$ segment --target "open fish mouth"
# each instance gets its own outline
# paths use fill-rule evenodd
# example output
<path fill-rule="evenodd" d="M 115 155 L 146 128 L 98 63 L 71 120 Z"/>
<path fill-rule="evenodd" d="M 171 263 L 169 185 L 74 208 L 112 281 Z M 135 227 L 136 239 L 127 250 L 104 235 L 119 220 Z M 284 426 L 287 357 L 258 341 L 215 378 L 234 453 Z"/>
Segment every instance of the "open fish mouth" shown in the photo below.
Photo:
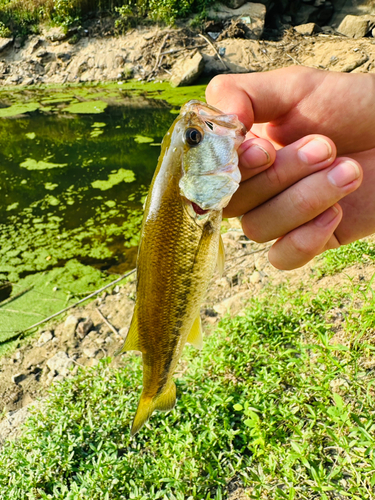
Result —
<path fill-rule="evenodd" d="M 239 186 L 241 176 L 238 166 L 238 158 L 237 149 L 244 140 L 246 133 L 245 127 L 238 119 L 236 115 L 227 115 L 209 105 L 194 100 L 188 102 L 181 110 L 181 126 L 180 130 L 183 136 L 184 148 L 182 167 L 182 174 L 179 184 L 181 195 L 190 202 L 195 213 L 201 216 L 211 210 L 221 210 L 228 204 L 232 196 Z"/>

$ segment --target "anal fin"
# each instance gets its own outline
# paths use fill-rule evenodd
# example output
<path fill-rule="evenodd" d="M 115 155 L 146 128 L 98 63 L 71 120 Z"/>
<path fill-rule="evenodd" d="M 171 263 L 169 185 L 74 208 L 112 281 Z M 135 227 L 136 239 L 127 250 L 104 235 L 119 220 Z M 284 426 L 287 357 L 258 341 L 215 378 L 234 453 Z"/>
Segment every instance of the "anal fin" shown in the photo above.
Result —
<path fill-rule="evenodd" d="M 194 322 L 190 332 L 187 338 L 187 342 L 189 343 L 198 349 L 201 350 L 203 346 L 203 341 L 202 328 L 200 315 L 198 312 L 198 315 Z"/>
<path fill-rule="evenodd" d="M 118 352 L 121 353 L 126 351 L 133 350 L 142 351 L 139 339 L 138 330 L 138 324 L 137 311 L 135 308 L 129 329 L 123 346 Z"/>

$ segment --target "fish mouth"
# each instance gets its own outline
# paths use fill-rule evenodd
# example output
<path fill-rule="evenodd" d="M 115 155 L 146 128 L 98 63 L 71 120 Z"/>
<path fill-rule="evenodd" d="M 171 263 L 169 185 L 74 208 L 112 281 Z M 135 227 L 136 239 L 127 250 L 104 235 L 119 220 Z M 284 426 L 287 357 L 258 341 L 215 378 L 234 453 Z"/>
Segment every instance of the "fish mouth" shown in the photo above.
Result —
<path fill-rule="evenodd" d="M 199 216 L 206 215 L 209 211 L 210 210 L 205 210 L 203 209 L 198 205 L 194 202 L 190 202 L 191 205 L 195 213 Z"/>

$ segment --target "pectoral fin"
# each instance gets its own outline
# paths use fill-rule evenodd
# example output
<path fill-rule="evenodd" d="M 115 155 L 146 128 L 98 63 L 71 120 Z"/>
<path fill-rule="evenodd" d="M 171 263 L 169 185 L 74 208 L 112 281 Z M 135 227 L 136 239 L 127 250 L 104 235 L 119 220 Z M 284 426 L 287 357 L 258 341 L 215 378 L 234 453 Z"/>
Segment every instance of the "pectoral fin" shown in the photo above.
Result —
<path fill-rule="evenodd" d="M 189 343 L 198 349 L 202 349 L 203 345 L 203 341 L 202 330 L 200 314 L 199 313 L 196 319 L 193 324 L 192 328 L 188 336 L 187 341 Z"/>
<path fill-rule="evenodd" d="M 132 424 L 131 432 L 131 436 L 134 436 L 141 428 L 150 417 L 154 410 L 166 411 L 170 410 L 174 407 L 176 400 L 176 386 L 174 382 L 170 381 L 164 391 L 159 395 L 153 398 L 147 397 L 142 394 L 138 406 L 137 411 Z"/>
<path fill-rule="evenodd" d="M 225 259 L 225 253 L 224 244 L 221 236 L 220 234 L 219 243 L 219 248 L 217 261 L 217 265 L 219 273 L 222 277 L 224 271 Z"/>
<path fill-rule="evenodd" d="M 135 350 L 142 351 L 142 349 L 139 341 L 138 328 L 138 322 L 137 313 L 135 309 L 132 319 L 130 327 L 123 346 L 118 353 L 120 353 L 131 350 Z"/>

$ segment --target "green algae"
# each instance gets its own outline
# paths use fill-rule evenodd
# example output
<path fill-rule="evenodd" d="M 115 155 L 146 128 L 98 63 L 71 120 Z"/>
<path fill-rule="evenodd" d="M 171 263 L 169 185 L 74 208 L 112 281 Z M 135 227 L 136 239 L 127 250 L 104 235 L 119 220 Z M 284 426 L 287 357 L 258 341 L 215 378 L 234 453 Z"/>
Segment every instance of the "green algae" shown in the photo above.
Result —
<path fill-rule="evenodd" d="M 46 302 L 63 303 L 74 290 L 71 286 L 85 272 L 84 267 L 98 271 L 102 276 L 97 282 L 108 277 L 100 269 L 109 269 L 114 273 L 124 272 L 134 267 L 143 212 L 142 208 L 159 154 L 158 146 L 173 120 L 170 109 L 157 100 L 169 101 L 171 89 L 166 85 L 128 82 L 120 88 L 117 84 L 81 87 L 73 86 L 57 89 L 47 88 L 24 92 L 13 88 L 11 93 L 0 90 L 0 99 L 8 108 L 0 108 L 5 117 L 19 115 L 11 120 L 0 120 L 0 186 L 2 195 L 0 199 L 0 281 L 12 281 L 14 294 L 30 282 L 24 279 L 55 283 Z M 7 312 L 9 330 L 14 331 L 35 322 L 36 316 Z M 191 88 L 183 90 L 191 92 L 189 96 L 174 90 L 179 99 L 203 98 L 203 91 Z M 59 298 L 53 288 L 59 288 L 59 270 L 67 280 L 65 294 Z M 66 265 L 74 260 L 82 266 L 77 268 L 77 275 L 66 271 Z M 144 95 L 156 99 L 151 107 L 144 106 Z M 50 310 L 34 308 L 36 313 L 48 315 Z M 103 112 L 99 122 L 94 119 L 100 108 Z M 134 107 L 129 104 L 129 96 L 133 97 Z M 22 310 L 19 302 L 15 310 Z M 137 95 L 143 96 L 137 102 Z M 125 97 L 126 105 L 122 106 Z"/>
<path fill-rule="evenodd" d="M 20 164 L 20 167 L 30 170 L 43 170 L 55 168 L 62 168 L 67 166 L 67 164 L 47 162 L 45 161 L 37 161 L 33 159 L 29 158 L 28 157 L 25 161 Z"/>
<path fill-rule="evenodd" d="M 66 112 L 78 114 L 96 114 L 103 113 L 109 104 L 100 100 L 96 100 L 94 101 L 88 101 L 76 103 L 64 108 L 65 113 Z"/>
<path fill-rule="evenodd" d="M 129 183 L 135 181 L 135 173 L 131 170 L 119 169 L 118 171 L 109 175 L 107 180 L 103 181 L 104 180 L 98 180 L 91 183 L 92 187 L 96 189 L 101 189 L 99 190 L 105 191 L 122 182 L 126 182 Z"/>
<path fill-rule="evenodd" d="M 150 137 L 146 137 L 141 135 L 136 135 L 134 139 L 135 141 L 136 142 L 140 144 L 146 143 L 150 143 L 154 142 L 154 139 Z"/>
<path fill-rule="evenodd" d="M 11 117 L 27 113 L 32 112 L 36 110 L 40 107 L 40 104 L 36 102 L 32 102 L 28 103 L 23 103 L 15 104 L 9 107 L 5 108 L 0 108 L 0 117 L 3 118 L 7 117 Z"/>

